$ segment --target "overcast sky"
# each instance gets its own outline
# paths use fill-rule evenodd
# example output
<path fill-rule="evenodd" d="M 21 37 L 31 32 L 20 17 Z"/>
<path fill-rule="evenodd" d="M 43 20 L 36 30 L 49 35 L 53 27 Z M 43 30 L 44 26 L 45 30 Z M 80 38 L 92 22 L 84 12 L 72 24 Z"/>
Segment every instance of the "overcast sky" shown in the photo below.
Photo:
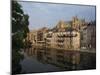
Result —
<path fill-rule="evenodd" d="M 21 5 L 24 12 L 24 13 L 29 15 L 29 28 L 30 30 L 35 29 L 41 28 L 42 27 L 46 27 L 51 28 L 55 26 L 58 22 L 60 20 L 68 21 L 71 20 L 73 16 L 78 16 L 78 18 L 83 19 L 83 18 L 87 21 L 95 20 L 95 7 L 93 6 L 84 6 L 76 5 L 60 4 L 54 4 L 44 3 L 28 2 L 19 2 Z"/>

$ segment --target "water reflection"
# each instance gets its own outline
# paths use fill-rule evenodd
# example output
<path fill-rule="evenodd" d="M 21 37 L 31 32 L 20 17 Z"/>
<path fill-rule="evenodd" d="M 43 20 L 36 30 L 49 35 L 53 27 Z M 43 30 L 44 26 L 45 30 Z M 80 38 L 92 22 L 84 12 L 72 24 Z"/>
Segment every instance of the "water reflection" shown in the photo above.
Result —
<path fill-rule="evenodd" d="M 46 48 L 32 47 L 33 48 L 25 49 L 24 53 L 26 53 L 28 58 L 37 60 L 39 62 L 43 63 L 45 67 L 45 63 L 46 64 L 50 64 L 49 67 L 46 67 L 48 70 L 40 71 L 35 71 L 33 68 L 32 71 L 28 71 L 30 72 L 43 72 L 58 71 L 62 71 L 77 70 L 91 69 L 95 69 L 96 67 L 96 54 L 94 53 L 90 53 L 75 51 L 66 50 L 62 50 L 50 49 Z M 54 69 L 50 68 L 53 70 L 48 69 L 50 66 L 51 65 L 56 67 L 58 68 Z M 27 62 L 28 60 L 27 61 L 22 63 L 22 68 L 23 66 L 23 64 Z M 35 68 L 37 66 L 38 68 L 38 64 L 36 66 L 35 64 Z M 30 63 L 34 63 L 33 61 Z M 30 68 L 32 67 L 31 65 Z M 25 69 L 28 70 L 30 69 Z M 28 63 L 27 65 L 29 65 Z"/>

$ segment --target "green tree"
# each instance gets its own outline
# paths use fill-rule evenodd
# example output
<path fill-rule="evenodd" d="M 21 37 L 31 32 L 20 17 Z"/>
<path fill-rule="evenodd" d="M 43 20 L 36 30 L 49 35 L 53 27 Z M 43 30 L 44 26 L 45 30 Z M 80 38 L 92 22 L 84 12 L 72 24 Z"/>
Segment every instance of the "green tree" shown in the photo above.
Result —
<path fill-rule="evenodd" d="M 20 73 L 21 69 L 21 67 L 19 63 L 22 57 L 23 57 L 19 52 L 20 50 L 24 48 L 25 42 L 26 41 L 22 41 L 26 38 L 28 31 L 29 33 L 29 28 L 28 27 L 29 23 L 28 18 L 29 20 L 29 16 L 25 14 L 24 13 L 22 9 L 22 6 L 16 1 L 12 1 L 12 72 L 13 74 L 18 73 Z"/>

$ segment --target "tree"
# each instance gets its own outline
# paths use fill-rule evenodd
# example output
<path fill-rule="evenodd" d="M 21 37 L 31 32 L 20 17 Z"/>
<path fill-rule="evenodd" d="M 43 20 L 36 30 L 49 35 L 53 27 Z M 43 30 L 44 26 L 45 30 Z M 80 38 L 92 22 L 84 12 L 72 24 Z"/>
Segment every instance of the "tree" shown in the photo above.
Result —
<path fill-rule="evenodd" d="M 25 14 L 24 13 L 22 9 L 22 6 L 16 1 L 12 1 L 12 72 L 13 74 L 18 73 L 20 73 L 21 69 L 21 65 L 19 63 L 22 57 L 23 57 L 19 52 L 20 50 L 24 48 L 25 42 L 22 41 L 26 38 L 28 31 L 29 33 L 29 28 L 28 27 L 29 23 L 28 18 L 29 20 L 29 16 Z"/>

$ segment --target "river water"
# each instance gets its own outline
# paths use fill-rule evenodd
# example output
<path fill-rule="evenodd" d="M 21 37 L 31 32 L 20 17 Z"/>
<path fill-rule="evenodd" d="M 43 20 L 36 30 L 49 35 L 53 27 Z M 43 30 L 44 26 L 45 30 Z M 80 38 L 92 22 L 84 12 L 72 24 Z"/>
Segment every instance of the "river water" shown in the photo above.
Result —
<path fill-rule="evenodd" d="M 51 72 L 66 71 L 81 70 L 95 69 L 96 67 L 96 55 L 95 53 L 83 52 L 74 51 L 60 50 L 52 49 L 38 48 L 34 48 L 36 47 L 32 48 L 26 49 L 21 53 L 24 55 L 24 59 L 20 62 L 22 69 L 21 73 L 38 73 L 47 72 Z"/>

